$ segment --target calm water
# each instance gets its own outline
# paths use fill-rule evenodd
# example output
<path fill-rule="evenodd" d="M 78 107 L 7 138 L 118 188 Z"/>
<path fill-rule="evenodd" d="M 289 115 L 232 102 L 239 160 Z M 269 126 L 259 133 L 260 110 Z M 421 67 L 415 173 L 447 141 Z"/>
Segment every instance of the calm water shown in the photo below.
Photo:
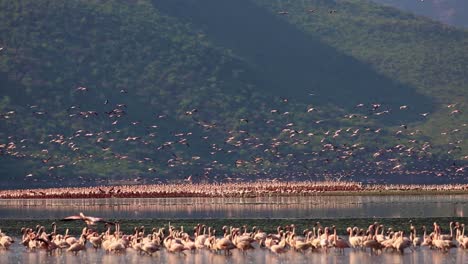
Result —
<path fill-rule="evenodd" d="M 284 197 L 256 198 L 196 198 L 106 199 L 36 200 L 0 200 L 0 219 L 56 219 L 82 211 L 87 214 L 101 216 L 106 218 L 133 219 L 188 219 L 265 218 L 315 218 L 396 218 L 465 217 L 468 212 L 468 195 L 437 196 L 348 196 Z M 279 256 L 264 249 L 256 249 L 244 255 L 235 250 L 232 256 L 227 257 L 204 250 L 193 253 L 188 251 L 186 256 L 171 254 L 163 250 L 153 256 L 140 256 L 131 249 L 122 255 L 106 254 L 101 250 L 90 249 L 75 256 L 66 252 L 57 256 L 48 256 L 43 252 L 29 252 L 16 242 L 8 251 L 0 250 L 0 263 L 152 263 L 192 263 L 196 264 L 241 263 L 331 263 L 335 264 L 346 263 L 366 264 L 371 263 L 461 263 L 468 263 L 468 250 L 454 249 L 447 253 L 421 248 L 412 253 L 409 249 L 403 255 L 387 252 L 376 256 L 360 251 L 347 250 L 343 256 L 332 251 L 328 254 L 313 252 L 302 254 L 291 250 Z M 13 230 L 9 230 L 12 236 L 19 235 Z"/>
<path fill-rule="evenodd" d="M 420 195 L 418 196 L 325 196 L 303 197 L 274 197 L 252 198 L 128 198 L 94 199 L 42 200 L 0 200 L 0 219 L 57 219 L 82 211 L 89 215 L 96 215 L 107 218 L 116 219 L 199 219 L 250 218 L 287 218 L 291 219 L 306 218 L 314 219 L 327 218 L 368 218 L 372 217 L 383 218 L 463 217 L 468 216 L 468 195 Z"/>
<path fill-rule="evenodd" d="M 304 254 L 290 250 L 284 254 L 279 256 L 265 249 L 256 249 L 244 255 L 238 251 L 234 250 L 233 255 L 227 257 L 222 254 L 216 254 L 204 249 L 195 253 L 190 252 L 186 252 L 186 256 L 182 255 L 172 254 L 162 250 L 152 256 L 141 256 L 131 249 L 128 249 L 124 255 L 106 254 L 101 250 L 97 251 L 90 248 L 84 252 L 80 252 L 77 257 L 67 252 L 57 256 L 47 256 L 45 252 L 29 252 L 22 246 L 16 243 L 8 251 L 0 250 L 0 259 L 2 263 L 102 263 L 106 264 L 127 263 L 175 263 L 212 264 L 223 263 L 274 263 L 331 263 L 335 264 L 342 263 L 353 263 L 357 264 L 366 263 L 404 263 L 413 264 L 434 263 L 438 264 L 447 263 L 455 263 L 464 264 L 468 262 L 468 252 L 461 249 L 452 249 L 448 254 L 425 248 L 417 249 L 414 253 L 407 249 L 403 255 L 395 253 L 385 252 L 379 255 L 373 255 L 360 251 L 346 250 L 344 255 L 336 253 L 332 249 L 328 254 L 315 252 L 308 252 Z"/>

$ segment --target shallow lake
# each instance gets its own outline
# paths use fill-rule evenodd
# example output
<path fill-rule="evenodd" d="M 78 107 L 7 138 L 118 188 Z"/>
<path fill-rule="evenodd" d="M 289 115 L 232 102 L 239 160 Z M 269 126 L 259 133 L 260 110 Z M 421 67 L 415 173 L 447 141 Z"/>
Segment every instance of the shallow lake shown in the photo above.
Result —
<path fill-rule="evenodd" d="M 440 217 L 463 217 L 468 216 L 468 195 L 421 195 L 357 196 L 322 196 L 318 195 L 305 197 L 272 197 L 250 198 L 120 198 L 98 199 L 74 199 L 0 200 L 0 219 L 59 219 L 69 215 L 73 215 L 81 211 L 86 214 L 115 219 L 215 219 L 234 218 L 243 219 L 264 218 L 289 219 L 370 218 L 417 218 Z"/>
<path fill-rule="evenodd" d="M 314 222 L 306 219 L 323 219 L 325 225 L 336 224 L 342 236 L 347 225 L 365 227 L 376 218 L 384 218 L 382 222 L 397 229 L 409 227 L 409 218 L 414 218 L 415 226 L 430 225 L 434 220 L 443 224 L 443 232 L 448 232 L 447 225 L 448 221 L 466 222 L 468 211 L 468 195 L 340 196 L 316 196 L 304 197 L 221 198 L 122 198 L 100 199 L 0 200 L 0 220 L 4 231 L 13 236 L 20 236 L 19 230 L 23 226 L 33 226 L 40 224 L 49 227 L 53 219 L 58 219 L 82 211 L 86 214 L 113 219 L 122 219 L 123 231 L 129 234 L 134 226 L 162 226 L 167 221 L 157 219 L 171 219 L 176 226 L 183 225 L 190 230 L 201 218 L 209 225 L 220 226 L 225 224 L 239 226 L 246 220 L 251 225 L 258 225 L 272 232 L 274 226 L 295 223 L 299 230 L 310 227 Z M 468 263 L 468 250 L 452 249 L 448 254 L 422 247 L 414 252 L 408 250 L 402 255 L 396 253 L 386 252 L 379 255 L 371 255 L 367 252 L 347 249 L 344 255 L 336 253 L 333 249 L 328 253 L 316 252 L 299 253 L 291 250 L 282 255 L 277 255 L 265 249 L 256 249 L 245 255 L 234 249 L 232 257 L 203 250 L 194 253 L 186 251 L 186 256 L 168 253 L 163 249 L 152 257 L 139 255 L 129 248 L 124 255 L 106 254 L 101 250 L 90 249 L 75 256 L 66 252 L 56 256 L 48 256 L 43 252 L 28 252 L 23 246 L 18 244 L 19 239 L 8 251 L 0 249 L 0 263 L 166 263 L 330 263 Z M 60 233 L 66 228 L 70 228 L 72 234 L 78 234 L 83 226 L 83 222 L 59 222 Z"/>
<path fill-rule="evenodd" d="M 455 263 L 463 264 L 468 262 L 468 251 L 460 249 L 453 249 L 448 253 L 444 253 L 426 248 L 422 248 L 418 249 L 413 252 L 407 249 L 403 255 L 397 253 L 385 252 L 379 255 L 370 255 L 369 251 L 365 252 L 358 250 L 347 249 L 344 255 L 336 252 L 332 248 L 329 253 L 317 252 L 307 252 L 304 254 L 291 250 L 281 255 L 277 255 L 266 249 L 257 249 L 250 251 L 245 255 L 236 250 L 232 251 L 232 256 L 226 256 L 214 253 L 207 250 L 200 250 L 196 253 L 186 252 L 186 256 L 169 253 L 163 249 L 151 257 L 146 255 L 139 255 L 131 249 L 127 249 L 127 253 L 120 255 L 110 254 L 106 254 L 101 250 L 96 251 L 90 247 L 84 252 L 79 252 L 77 256 L 65 251 L 60 255 L 49 256 L 44 252 L 29 252 L 21 245 L 15 243 L 8 251 L 0 250 L 0 258 L 3 263 L 107 263 L 111 264 L 120 263 L 204 263 L 257 263 L 261 264 L 266 263 L 351 263 L 359 264 L 364 263 L 409 263 L 413 264 L 426 263 Z"/>

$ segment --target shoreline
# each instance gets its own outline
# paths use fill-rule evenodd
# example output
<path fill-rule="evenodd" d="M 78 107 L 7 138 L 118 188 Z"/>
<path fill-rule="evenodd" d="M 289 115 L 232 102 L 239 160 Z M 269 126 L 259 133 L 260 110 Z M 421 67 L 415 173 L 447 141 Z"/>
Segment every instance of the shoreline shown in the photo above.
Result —
<path fill-rule="evenodd" d="M 422 185 L 398 185 L 364 184 L 356 182 L 245 182 L 243 183 L 203 184 L 192 184 L 188 183 L 178 184 L 127 185 L 115 186 L 82 187 L 66 188 L 31 189 L 15 190 L 0 190 L 0 199 L 98 199 L 123 198 L 239 198 L 312 196 L 376 196 L 399 195 L 461 195 L 468 194 L 468 184 Z"/>
<path fill-rule="evenodd" d="M 257 198 L 280 197 L 302 197 L 325 196 L 397 196 L 395 195 L 412 196 L 434 195 L 438 196 L 445 195 L 468 195 L 468 190 L 462 191 L 385 191 L 381 192 L 371 191 L 353 191 L 349 192 L 337 191 L 324 191 L 308 194 L 286 194 L 276 193 L 265 195 L 219 195 L 208 196 L 204 195 L 184 194 L 164 194 L 142 195 L 120 194 L 122 195 L 85 195 L 87 194 L 79 195 L 65 196 L 59 195 L 41 195 L 9 196 L 0 195 L 0 200 L 31 200 L 54 199 L 60 200 L 75 199 L 124 199 L 128 198 L 133 199 L 146 199 L 169 198 Z"/>

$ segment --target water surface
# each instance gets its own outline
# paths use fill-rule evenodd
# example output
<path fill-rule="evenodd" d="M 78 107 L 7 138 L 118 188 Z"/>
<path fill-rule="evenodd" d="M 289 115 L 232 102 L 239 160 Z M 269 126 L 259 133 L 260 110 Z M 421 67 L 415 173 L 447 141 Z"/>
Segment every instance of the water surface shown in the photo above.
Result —
<path fill-rule="evenodd" d="M 261 264 L 274 263 L 352 263 L 358 264 L 373 263 L 406 263 L 413 264 L 434 263 L 438 264 L 447 263 L 451 263 L 464 264 L 468 262 L 468 252 L 461 249 L 453 249 L 448 253 L 444 253 L 426 248 L 422 248 L 418 249 L 413 252 L 407 249 L 403 255 L 397 253 L 385 252 L 379 255 L 374 255 L 358 250 L 356 251 L 347 249 L 344 255 L 338 253 L 331 249 L 329 253 L 317 252 L 307 252 L 304 254 L 291 250 L 281 255 L 277 255 L 265 249 L 257 249 L 250 251 L 245 255 L 235 249 L 232 256 L 226 256 L 214 253 L 207 250 L 201 250 L 195 253 L 190 252 L 186 252 L 186 256 L 169 253 L 163 249 L 151 257 L 146 255 L 141 256 L 131 249 L 127 249 L 126 253 L 122 255 L 106 254 L 101 250 L 96 251 L 89 247 L 85 252 L 81 252 L 76 256 L 68 252 L 55 256 L 47 256 L 45 252 L 29 252 L 22 246 L 15 243 L 8 251 L 0 250 L 0 259 L 2 263 L 102 263 L 106 264 L 127 263 L 138 263 L 142 264 L 149 263 L 191 263 L 196 264 L 201 263 L 205 264 L 238 263 L 257 263 Z"/>
<path fill-rule="evenodd" d="M 91 215 L 96 215 L 107 218 L 118 219 L 218 219 L 231 218 L 250 219 L 254 218 L 299 219 L 344 218 L 416 218 L 439 217 L 465 217 L 468 213 L 468 195 L 432 195 L 346 196 L 323 196 L 295 197 L 226 198 L 120 198 L 98 199 L 48 199 L 0 200 L 0 219 L 58 219 L 81 211 Z"/>

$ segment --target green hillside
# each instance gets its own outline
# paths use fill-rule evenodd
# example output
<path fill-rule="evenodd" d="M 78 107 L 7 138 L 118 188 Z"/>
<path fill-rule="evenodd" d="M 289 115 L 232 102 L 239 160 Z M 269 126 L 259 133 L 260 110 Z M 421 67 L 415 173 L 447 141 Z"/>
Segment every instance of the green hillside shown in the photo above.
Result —
<path fill-rule="evenodd" d="M 385 0 L 384 0 L 373 0 L 374 2 L 383 4 L 395 7 L 412 12 L 418 15 L 422 15 L 447 24 L 463 27 L 468 27 L 468 19 L 465 14 L 468 9 L 468 2 L 464 1 L 450 0 L 436 0 L 414 1 Z"/>
<path fill-rule="evenodd" d="M 466 111 L 457 116 L 457 122 L 451 122 L 454 117 L 449 115 L 453 109 L 447 109 L 447 105 L 456 104 L 458 108 L 466 109 L 468 94 L 468 52 L 466 48 L 468 44 L 468 31 L 450 27 L 427 19 L 404 13 L 392 8 L 380 6 L 366 1 L 355 0 L 335 1 L 270 1 L 254 0 L 258 4 L 267 8 L 273 13 L 283 10 L 289 10 L 288 16 L 278 15 L 298 28 L 352 57 L 370 66 L 383 75 L 415 89 L 415 91 L 434 100 L 435 113 L 421 127 L 435 142 L 446 143 L 439 135 L 460 128 L 462 121 L 468 119 Z M 465 140 L 463 144 L 465 150 L 468 146 Z M 313 9 L 313 14 L 307 11 Z M 400 97 L 397 93 L 393 97 Z"/>
<path fill-rule="evenodd" d="M 301 29 L 334 47 L 359 60 L 371 65 L 380 72 L 390 78 L 398 80 L 415 88 L 422 93 L 428 95 L 441 101 L 450 100 L 457 96 L 466 96 L 468 92 L 466 71 L 468 70 L 467 59 L 468 55 L 465 48 L 468 42 L 468 32 L 446 26 L 437 22 L 403 13 L 388 7 L 384 7 L 364 1 L 356 0 L 336 1 L 268 1 L 256 0 L 254 1 L 274 12 L 278 10 L 290 10 L 290 15 L 283 17 Z M 318 9 L 312 14 L 307 12 L 308 7 Z M 335 10 L 336 13 L 329 14 L 330 10 Z"/>
<path fill-rule="evenodd" d="M 329 101 L 334 104 L 352 109 L 357 104 L 374 100 L 397 107 L 402 104 L 412 102 L 419 111 L 429 111 L 432 106 L 432 98 L 424 96 L 411 85 L 404 84 L 393 78 L 389 78 L 378 72 L 366 62 L 359 61 L 351 55 L 347 54 L 335 47 L 323 43 L 320 36 L 305 34 L 304 30 L 289 23 L 280 15 L 276 16 L 276 11 L 272 13 L 251 1 L 205 0 L 202 5 L 197 1 L 175 0 L 155 1 L 155 6 L 164 12 L 202 28 L 214 42 L 230 49 L 237 55 L 247 60 L 262 78 L 271 82 L 267 88 L 269 93 L 274 93 L 304 101 L 311 100 L 309 93 L 313 93 L 317 102 Z M 297 10 L 297 14 L 303 14 L 306 10 Z"/>
<path fill-rule="evenodd" d="M 7 180 L 0 187 L 38 185 L 97 184 L 129 179 L 136 183 L 189 178 L 195 181 L 215 181 L 233 177 L 251 180 L 280 178 L 289 180 L 335 178 L 370 179 L 377 175 L 441 175 L 458 178 L 463 175 L 466 153 L 466 126 L 461 128 L 466 112 L 449 115 L 455 109 L 463 109 L 467 99 L 466 50 L 467 33 L 390 9 L 359 1 L 342 1 L 334 7 L 324 2 L 310 2 L 324 11 L 310 16 L 305 11 L 305 5 L 282 1 L 273 6 L 265 1 L 115 1 L 21 1 L 1 0 L 0 5 L 0 161 L 0 177 Z M 445 137 L 438 136 L 443 129 L 451 129 Z M 327 12 L 331 7 L 340 10 L 332 15 Z M 449 103 L 457 103 L 456 108 L 446 108 Z M 408 111 L 400 110 L 400 105 L 408 105 Z M 287 9 L 287 16 L 277 13 Z M 419 114 L 429 112 L 427 119 Z"/>

